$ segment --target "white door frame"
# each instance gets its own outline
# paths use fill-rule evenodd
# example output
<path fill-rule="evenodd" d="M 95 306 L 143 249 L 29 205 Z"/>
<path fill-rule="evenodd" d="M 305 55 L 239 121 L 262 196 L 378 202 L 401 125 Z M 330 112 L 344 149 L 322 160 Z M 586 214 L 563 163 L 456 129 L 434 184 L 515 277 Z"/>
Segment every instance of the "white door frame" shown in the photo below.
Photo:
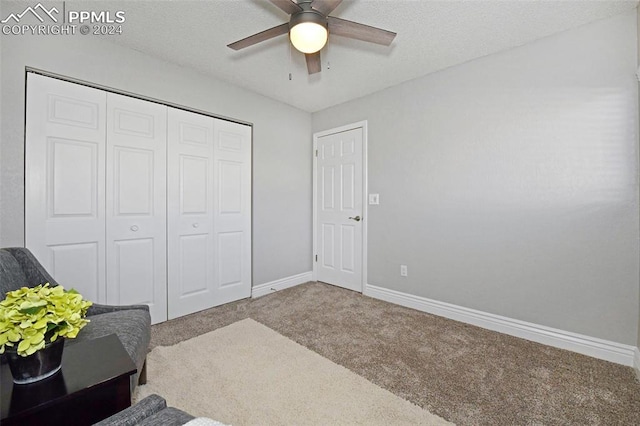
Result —
<path fill-rule="evenodd" d="M 368 248 L 367 244 L 368 224 L 368 170 L 367 151 L 368 143 L 367 120 L 364 120 L 319 132 L 313 133 L 313 236 L 313 254 L 312 263 L 313 267 L 312 276 L 313 281 L 317 281 L 317 259 L 318 247 L 317 224 L 318 188 L 317 163 L 317 149 L 318 139 L 324 136 L 360 128 L 362 129 L 362 207 L 362 269 L 361 274 L 362 280 L 359 292 L 363 294 L 367 281 L 367 257 Z"/>

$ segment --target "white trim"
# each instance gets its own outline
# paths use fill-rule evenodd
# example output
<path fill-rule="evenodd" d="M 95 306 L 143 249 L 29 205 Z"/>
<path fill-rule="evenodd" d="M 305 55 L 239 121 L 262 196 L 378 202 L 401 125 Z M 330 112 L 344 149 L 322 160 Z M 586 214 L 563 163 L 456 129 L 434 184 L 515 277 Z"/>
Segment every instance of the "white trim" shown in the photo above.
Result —
<path fill-rule="evenodd" d="M 640 375 L 640 355 L 636 347 L 539 325 L 442 302 L 367 284 L 364 291 L 364 295 L 436 315 L 536 342 L 555 347 L 572 351 L 597 358 L 628 366 L 634 366 L 634 352 L 636 370 Z"/>
<path fill-rule="evenodd" d="M 640 381 L 640 351 L 638 347 L 636 347 L 634 351 L 634 368 L 635 370 L 636 376 Z"/>
<path fill-rule="evenodd" d="M 150 97 L 127 91 L 114 88 L 59 74 L 28 66 L 25 69 L 27 73 L 38 74 L 47 77 L 56 79 L 105 91 L 162 105 L 219 119 L 253 127 L 253 123 L 233 118 L 215 114 L 202 110 Z"/>
<path fill-rule="evenodd" d="M 312 206 L 313 214 L 313 242 L 312 279 L 317 281 L 317 265 L 315 258 L 317 251 L 317 158 L 316 154 L 318 137 L 320 137 L 355 129 L 362 128 L 362 204 L 362 267 L 360 292 L 364 294 L 367 281 L 368 257 L 368 155 L 368 124 L 367 120 L 357 122 L 323 131 L 317 132 L 313 134 L 313 149 L 312 153 L 313 157 L 313 202 Z"/>
<path fill-rule="evenodd" d="M 264 296 L 273 292 L 296 286 L 307 282 L 312 281 L 312 271 L 299 274 L 255 286 L 252 289 L 251 297 L 254 298 Z"/>

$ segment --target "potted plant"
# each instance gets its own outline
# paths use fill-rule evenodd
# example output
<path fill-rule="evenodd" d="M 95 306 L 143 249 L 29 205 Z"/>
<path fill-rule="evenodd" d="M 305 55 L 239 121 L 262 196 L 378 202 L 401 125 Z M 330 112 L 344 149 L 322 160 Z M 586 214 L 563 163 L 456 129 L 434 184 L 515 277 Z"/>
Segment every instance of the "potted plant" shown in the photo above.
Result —
<path fill-rule="evenodd" d="M 92 302 L 84 300 L 78 292 L 72 289 L 67 291 L 61 286 L 52 287 L 47 283 L 32 287 L 23 287 L 14 291 L 7 292 L 4 300 L 0 302 L 0 355 L 6 352 L 14 383 L 21 384 L 31 383 L 51 376 L 60 370 L 64 342 L 64 338 L 75 338 L 80 330 L 90 321 L 85 318 L 86 313 Z"/>

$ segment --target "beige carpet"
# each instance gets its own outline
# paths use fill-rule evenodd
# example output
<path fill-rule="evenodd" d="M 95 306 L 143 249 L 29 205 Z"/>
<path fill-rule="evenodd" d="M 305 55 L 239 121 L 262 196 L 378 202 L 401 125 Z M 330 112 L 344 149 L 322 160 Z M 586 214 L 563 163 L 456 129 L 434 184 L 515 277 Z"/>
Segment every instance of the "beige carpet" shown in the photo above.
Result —
<path fill-rule="evenodd" d="M 164 397 L 170 405 L 184 410 L 196 416 L 205 416 L 232 425 L 390 425 L 450 425 L 450 423 L 376 385 L 251 319 L 247 319 L 168 347 L 156 346 L 147 357 L 148 380 L 146 385 L 138 387 L 135 396 L 138 400 L 153 392 Z"/>
<path fill-rule="evenodd" d="M 170 346 L 247 318 L 251 318 L 396 395 L 460 426 L 495 425 L 546 425 L 579 426 L 640 425 L 640 385 L 632 368 L 543 345 L 388 303 L 330 285 L 315 282 L 297 286 L 255 299 L 245 299 L 152 326 L 151 347 Z"/>

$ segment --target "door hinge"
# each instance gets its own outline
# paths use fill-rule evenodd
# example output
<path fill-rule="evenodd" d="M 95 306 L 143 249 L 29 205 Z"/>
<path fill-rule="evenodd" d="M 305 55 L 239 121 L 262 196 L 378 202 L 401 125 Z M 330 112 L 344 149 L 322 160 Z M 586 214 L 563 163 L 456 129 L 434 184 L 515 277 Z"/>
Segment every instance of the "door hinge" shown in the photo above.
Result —
<path fill-rule="evenodd" d="M 315 254 L 315 260 L 317 263 L 318 258 L 317 254 L 316 256 Z"/>
<path fill-rule="evenodd" d="M 315 156 L 318 157 L 318 151 L 316 148 L 315 152 Z"/>

